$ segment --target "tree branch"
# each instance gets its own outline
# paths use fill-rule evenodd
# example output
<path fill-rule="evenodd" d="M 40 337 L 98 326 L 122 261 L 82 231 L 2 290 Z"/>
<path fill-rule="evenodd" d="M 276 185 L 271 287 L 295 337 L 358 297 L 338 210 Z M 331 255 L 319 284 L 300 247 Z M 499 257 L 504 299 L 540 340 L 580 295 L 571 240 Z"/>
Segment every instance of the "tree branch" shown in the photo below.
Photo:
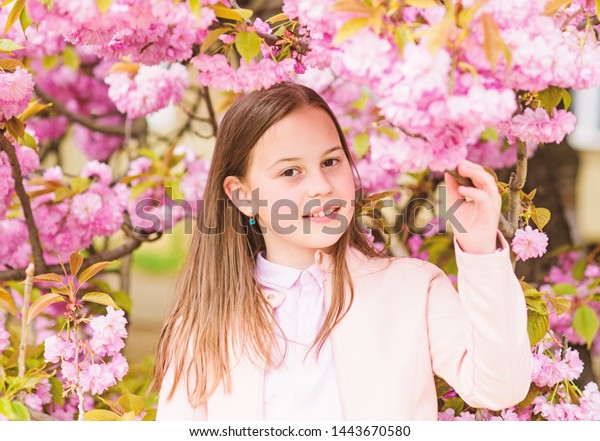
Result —
<path fill-rule="evenodd" d="M 520 193 L 524 186 L 527 174 L 527 151 L 525 142 L 517 139 L 517 153 L 516 172 L 512 172 L 510 176 L 509 185 L 508 220 L 507 218 L 508 224 L 514 233 L 519 227 L 519 217 L 521 209 L 521 200 Z M 511 250 L 511 259 L 514 267 L 516 263 L 516 260 L 514 255 Z"/>
<path fill-rule="evenodd" d="M 86 259 L 82 265 L 81 270 L 83 270 L 92 265 L 99 262 L 115 260 L 131 253 L 140 246 L 143 241 L 141 240 L 132 239 L 118 247 L 95 254 Z M 13 270 L 0 271 L 0 281 L 11 280 L 21 280 L 25 278 L 25 270 L 21 269 Z M 62 268 L 60 264 L 48 266 L 45 272 L 62 273 Z"/>
<path fill-rule="evenodd" d="M 507 220 L 502 213 L 500 213 L 499 224 L 499 228 L 505 238 L 510 242 L 512 239 L 514 235 L 514 231 L 511 225 L 510 226 Z"/>
<path fill-rule="evenodd" d="M 211 125 L 212 125 L 214 135 L 216 136 L 217 131 L 218 127 L 218 123 L 216 117 L 214 109 L 209 92 L 209 88 L 205 86 L 204 85 L 203 92 L 208 111 Z"/>
<path fill-rule="evenodd" d="M 0 131 L 0 150 L 5 152 L 8 158 L 11 167 L 15 190 L 20 200 L 27 227 L 33 255 L 35 268 L 38 274 L 46 272 L 46 265 L 43 257 L 43 253 L 36 224 L 33 215 L 29 199 L 24 187 L 22 174 L 15 148 L 4 135 L 4 131 Z M 21 280 L 25 278 L 25 270 L 22 270 L 18 279 Z"/>
<path fill-rule="evenodd" d="M 110 135 L 125 136 L 126 134 L 125 129 L 120 126 L 108 126 L 97 123 L 94 119 L 83 115 L 79 115 L 70 111 L 61 103 L 53 99 L 36 85 L 34 88 L 36 95 L 48 103 L 51 103 L 56 110 L 70 119 L 70 120 L 97 132 Z M 144 131 L 144 127 L 140 124 L 133 124 L 131 136 L 137 136 Z"/>

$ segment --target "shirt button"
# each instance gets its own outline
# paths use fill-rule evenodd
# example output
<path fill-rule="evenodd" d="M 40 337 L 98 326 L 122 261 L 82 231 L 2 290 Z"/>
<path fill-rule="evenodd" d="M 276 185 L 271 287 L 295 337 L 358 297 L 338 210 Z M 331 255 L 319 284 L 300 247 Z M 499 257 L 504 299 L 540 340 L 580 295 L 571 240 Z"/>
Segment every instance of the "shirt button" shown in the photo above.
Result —
<path fill-rule="evenodd" d="M 267 295 L 267 299 L 269 300 L 272 300 L 274 298 L 274 294 L 271 293 Z"/>

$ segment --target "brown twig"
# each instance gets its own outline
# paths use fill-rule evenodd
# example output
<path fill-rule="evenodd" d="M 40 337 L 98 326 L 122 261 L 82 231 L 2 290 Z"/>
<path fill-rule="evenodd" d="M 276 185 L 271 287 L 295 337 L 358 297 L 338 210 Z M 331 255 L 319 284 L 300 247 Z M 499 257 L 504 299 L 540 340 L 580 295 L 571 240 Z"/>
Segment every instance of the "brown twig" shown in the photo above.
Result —
<path fill-rule="evenodd" d="M 214 135 L 216 136 L 217 131 L 218 127 L 218 123 L 216 117 L 216 116 L 209 92 L 209 88 L 205 86 L 203 89 L 204 98 L 207 106 L 207 108 L 209 115 L 210 122 L 212 126 Z"/>
<path fill-rule="evenodd" d="M 109 250 L 95 254 L 85 260 L 81 268 L 83 270 L 92 265 L 98 262 L 116 260 L 132 252 L 140 246 L 142 242 L 141 240 L 132 239 L 119 246 Z M 21 269 L 11 270 L 0 271 L 0 281 L 9 280 L 20 280 L 25 278 L 25 270 Z M 48 266 L 45 272 L 62 273 L 62 268 L 60 264 Z"/>
<path fill-rule="evenodd" d="M 125 136 L 125 129 L 120 126 L 109 126 L 100 124 L 92 118 L 72 112 L 61 103 L 53 99 L 36 85 L 34 88 L 36 95 L 48 103 L 51 103 L 56 110 L 71 120 L 94 131 L 110 135 Z M 137 136 L 144 131 L 144 127 L 140 124 L 134 124 L 131 131 L 132 136 Z"/>
<path fill-rule="evenodd" d="M 11 167 L 15 190 L 20 200 L 27 227 L 33 255 L 34 259 L 35 269 L 41 273 L 46 271 L 46 265 L 43 256 L 42 247 L 39 238 L 38 230 L 34 219 L 32 210 L 28 196 L 23 184 L 23 179 L 20 166 L 15 148 L 6 138 L 3 131 L 0 134 L 0 151 L 4 151 L 8 158 Z M 22 269 L 19 279 L 25 279 L 25 271 Z"/>

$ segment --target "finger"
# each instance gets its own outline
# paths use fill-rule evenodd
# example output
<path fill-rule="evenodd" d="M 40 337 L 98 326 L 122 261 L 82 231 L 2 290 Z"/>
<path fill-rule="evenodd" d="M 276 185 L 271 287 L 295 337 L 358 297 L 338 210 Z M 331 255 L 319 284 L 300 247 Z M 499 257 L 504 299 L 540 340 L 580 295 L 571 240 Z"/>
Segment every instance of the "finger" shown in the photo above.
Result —
<path fill-rule="evenodd" d="M 458 186 L 458 193 L 462 195 L 463 197 L 468 198 L 474 202 L 481 205 L 487 205 L 492 203 L 492 200 L 489 194 L 484 190 L 478 188 L 472 187 Z"/>
<path fill-rule="evenodd" d="M 475 186 L 490 193 L 490 195 L 494 194 L 498 194 L 498 189 L 494 179 L 481 165 L 473 163 L 469 161 L 463 161 L 458 166 L 458 170 L 461 175 L 471 178 Z"/>
<path fill-rule="evenodd" d="M 454 201 L 462 197 L 461 196 L 458 191 L 459 184 L 454 177 L 449 174 L 450 173 L 445 172 L 444 175 L 446 185 L 447 197 L 450 206 L 453 205 Z"/>

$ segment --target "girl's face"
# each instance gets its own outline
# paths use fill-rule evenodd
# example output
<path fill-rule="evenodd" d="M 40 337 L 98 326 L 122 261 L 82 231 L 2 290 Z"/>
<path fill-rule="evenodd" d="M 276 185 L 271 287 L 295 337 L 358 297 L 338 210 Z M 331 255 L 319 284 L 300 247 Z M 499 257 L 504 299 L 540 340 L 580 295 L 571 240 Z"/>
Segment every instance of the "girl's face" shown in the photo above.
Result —
<path fill-rule="evenodd" d="M 295 111 L 268 129 L 253 149 L 247 176 L 240 180 L 234 177 L 227 177 L 224 183 L 227 194 L 246 215 L 250 214 L 250 203 L 238 202 L 232 193 L 236 188 L 240 188 L 239 199 L 252 202 L 252 208 L 266 243 L 267 257 L 270 261 L 299 268 L 305 268 L 314 263 L 314 253 L 318 249 L 328 252 L 347 229 L 354 213 L 355 188 L 352 169 L 343 149 L 335 126 L 329 115 L 318 107 L 306 106 Z M 312 218 L 311 213 L 328 213 L 330 208 L 335 211 L 327 217 Z"/>

